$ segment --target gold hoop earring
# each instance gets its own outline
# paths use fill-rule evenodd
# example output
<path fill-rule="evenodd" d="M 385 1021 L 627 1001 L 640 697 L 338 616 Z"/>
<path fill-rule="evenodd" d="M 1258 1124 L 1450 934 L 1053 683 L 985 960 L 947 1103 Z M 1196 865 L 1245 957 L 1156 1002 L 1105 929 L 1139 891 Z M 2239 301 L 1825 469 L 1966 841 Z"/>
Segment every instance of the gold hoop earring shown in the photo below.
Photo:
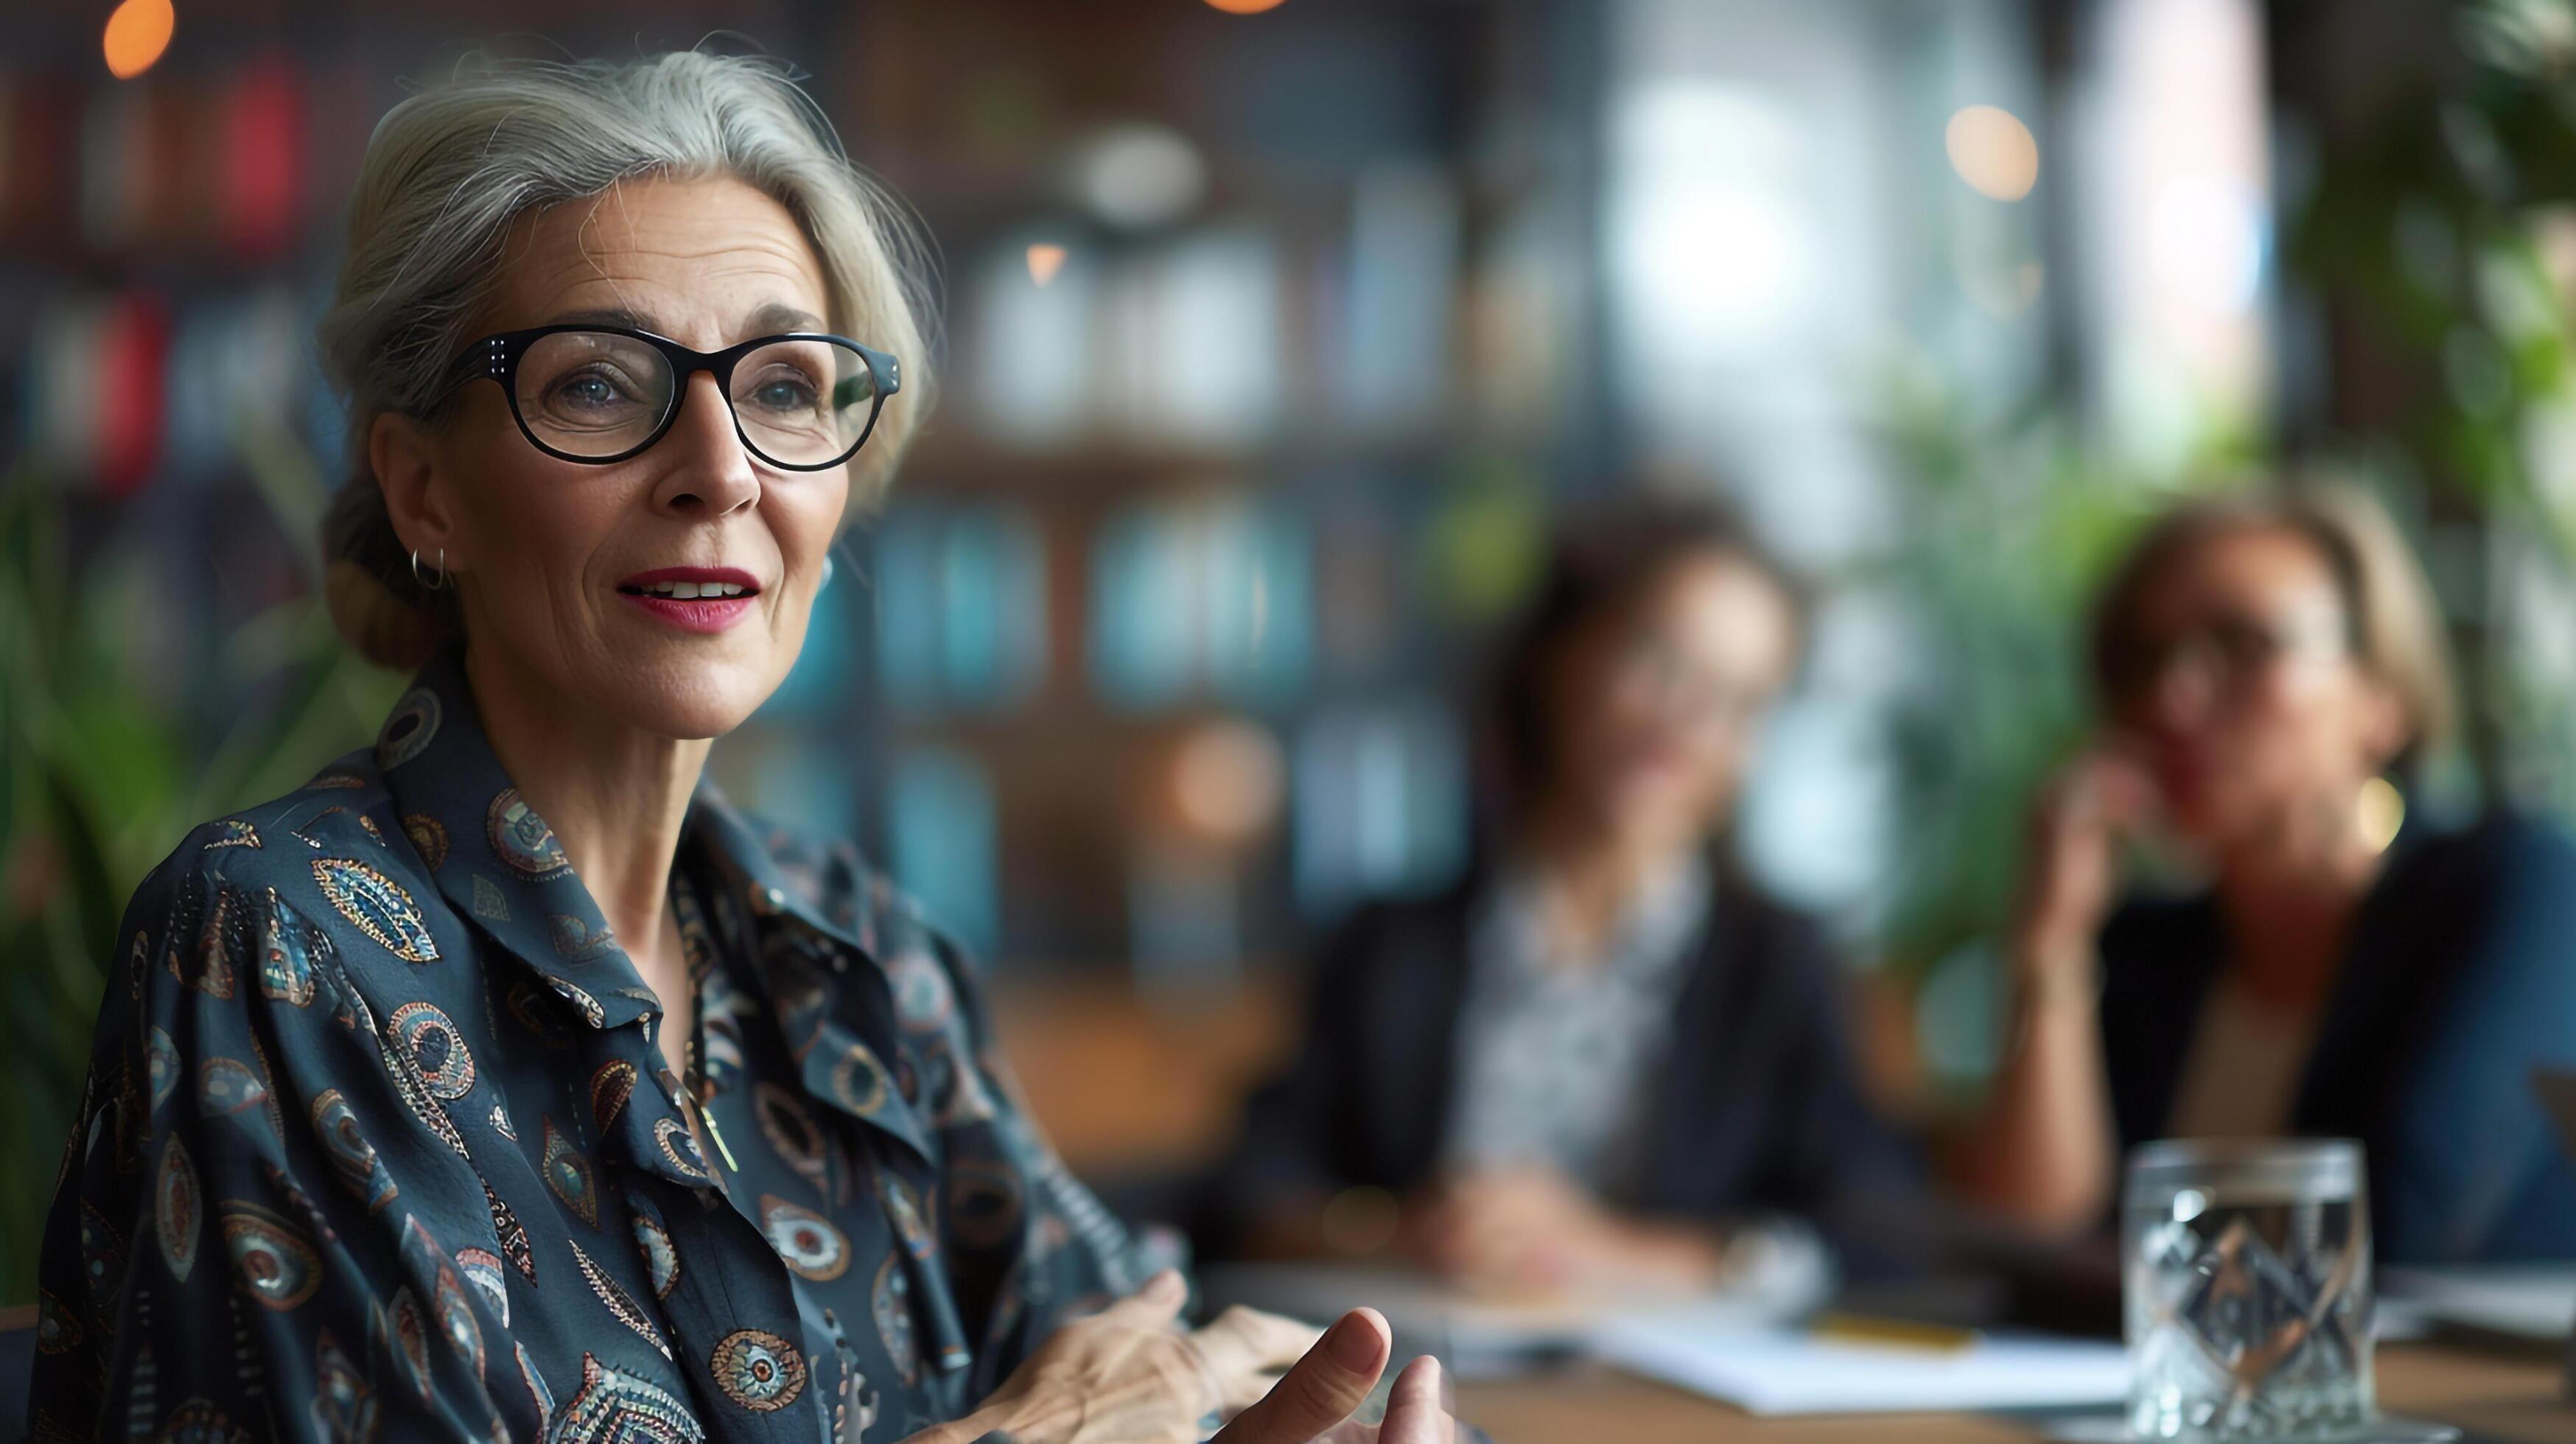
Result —
<path fill-rule="evenodd" d="M 2394 841 L 2404 824 L 2407 808 L 2403 793 L 2385 776 L 2373 776 L 2363 783 L 2354 812 L 2356 826 L 2364 843 L 2374 854 L 2385 851 Z"/>
<path fill-rule="evenodd" d="M 415 549 L 410 554 L 410 565 L 416 582 L 424 591 L 435 592 L 445 588 L 449 581 L 449 573 L 444 558 L 444 548 L 439 548 L 437 555 L 437 567 L 435 580 L 423 574 L 419 550 Z"/>

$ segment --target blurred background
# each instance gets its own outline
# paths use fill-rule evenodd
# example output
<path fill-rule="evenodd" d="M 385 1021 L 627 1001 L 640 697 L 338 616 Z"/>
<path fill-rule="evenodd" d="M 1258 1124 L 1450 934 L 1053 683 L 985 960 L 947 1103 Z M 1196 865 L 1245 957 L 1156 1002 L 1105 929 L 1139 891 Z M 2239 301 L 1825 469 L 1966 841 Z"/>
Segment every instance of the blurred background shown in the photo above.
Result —
<path fill-rule="evenodd" d="M 1972 1097 L 1993 1060 L 1999 987 L 1991 948 L 2028 792 L 2078 726 L 2077 601 L 2139 517 L 2178 491 L 2275 463 L 2342 467 L 2385 496 L 2431 564 L 2467 670 L 2473 727 L 2442 781 L 2457 798 L 2576 810 L 2576 106 L 2576 5 L 2550 0 L 1236 0 L 568 0 L 553 5 L 365 0 L 19 0 L 0 20 L 0 1002 L 10 1062 L 0 1100 L 0 1303 L 22 1302 L 122 900 L 191 822 L 284 790 L 372 732 L 402 681 L 345 657 L 318 602 L 315 523 L 344 470 L 342 424 L 309 343 L 334 270 L 343 200 L 374 118 L 467 51 L 615 56 L 702 43 L 792 59 L 858 159 L 916 207 L 940 253 L 945 394 L 887 505 L 855 534 L 791 683 L 713 761 L 738 802 L 862 842 L 980 956 L 1036 1109 L 1076 1166 L 1134 1199 L 1223 1147 L 1239 1093 L 1290 1041 L 1301 950 L 1362 897 L 1444 885 L 1466 859 L 1478 761 L 1464 700 L 1493 625 L 1522 598 L 1550 515 L 1649 467 L 1725 490 L 1824 590 L 1816 657 L 1769 736 L 1741 843 L 1765 883 L 1833 920 L 1860 975 L 1871 1076 L 1892 1108 L 1927 1126 Z"/>

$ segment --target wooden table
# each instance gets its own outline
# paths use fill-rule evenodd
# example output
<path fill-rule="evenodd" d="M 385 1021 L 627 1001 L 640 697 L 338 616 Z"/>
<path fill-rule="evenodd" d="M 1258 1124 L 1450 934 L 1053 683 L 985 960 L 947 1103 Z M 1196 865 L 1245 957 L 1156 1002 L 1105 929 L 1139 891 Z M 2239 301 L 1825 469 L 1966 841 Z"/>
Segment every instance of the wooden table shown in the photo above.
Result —
<path fill-rule="evenodd" d="M 1458 1386 L 1460 1416 L 1486 1428 L 1500 1444 L 1848 1444 L 1896 1440 L 1918 1444 L 2024 1444 L 2041 1436 L 2010 1419 L 1960 1415 L 1900 1415 L 1760 1420 L 1722 1403 L 1604 1368 L 1589 1366 L 1571 1372 L 1507 1381 L 1473 1381 Z M 2569 1400 L 2555 1361 L 2490 1356 L 2424 1346 L 2390 1346 L 2379 1351 L 2377 1366 L 2382 1407 L 2393 1413 L 2457 1425 L 2470 1441 L 2508 1441 L 2512 1444 L 2576 1444 L 2576 1401 Z"/>

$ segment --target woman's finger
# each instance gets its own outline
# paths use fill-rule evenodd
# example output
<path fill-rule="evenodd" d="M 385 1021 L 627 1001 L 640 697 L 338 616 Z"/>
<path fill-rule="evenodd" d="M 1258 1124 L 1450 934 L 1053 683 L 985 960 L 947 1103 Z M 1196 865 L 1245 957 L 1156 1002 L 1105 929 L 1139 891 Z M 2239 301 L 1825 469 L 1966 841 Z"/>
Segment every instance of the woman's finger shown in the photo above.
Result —
<path fill-rule="evenodd" d="M 1267 1393 L 1275 1376 L 1292 1365 L 1318 1342 L 1322 1332 L 1299 1321 L 1236 1305 L 1191 1335 L 1219 1389 L 1222 1405 L 1228 1412 L 1246 1407 Z"/>
<path fill-rule="evenodd" d="M 1436 1359 L 1426 1355 L 1416 1359 L 1401 1372 L 1391 1391 L 1388 1407 L 1379 1429 L 1378 1444 L 1455 1444 L 1456 1428 L 1447 1375 Z"/>
<path fill-rule="evenodd" d="M 2149 821 L 2156 813 L 2158 798 L 2154 776 L 2141 761 L 2119 752 L 2107 752 L 2097 758 L 2095 775 L 2096 805 L 2104 822 L 2119 830 L 2133 830 Z"/>
<path fill-rule="evenodd" d="M 1215 1436 L 1213 1444 L 1307 1444 L 1347 1418 L 1367 1397 L 1385 1368 L 1392 1345 L 1391 1331 L 1384 1318 L 1371 1309 L 1357 1309 L 1343 1316 L 1264 1397 L 1247 1408 Z"/>
<path fill-rule="evenodd" d="M 1177 1269 L 1165 1269 L 1152 1277 L 1135 1293 L 1103 1309 L 1097 1318 L 1136 1328 L 1168 1327 L 1178 1316 L 1187 1299 L 1187 1286 Z"/>

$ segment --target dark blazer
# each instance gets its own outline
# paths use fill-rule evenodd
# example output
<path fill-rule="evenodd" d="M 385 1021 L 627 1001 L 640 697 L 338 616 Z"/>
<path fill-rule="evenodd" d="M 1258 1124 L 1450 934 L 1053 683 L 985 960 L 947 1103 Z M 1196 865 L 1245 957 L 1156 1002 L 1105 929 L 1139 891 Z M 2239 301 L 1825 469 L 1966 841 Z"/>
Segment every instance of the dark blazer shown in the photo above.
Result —
<path fill-rule="evenodd" d="M 1830 1232 L 1839 1200 L 1876 1187 L 1913 1187 L 1914 1162 L 1861 1096 L 1842 1018 L 1836 971 L 1816 925 L 1720 874 L 1678 1001 L 1669 1057 L 1656 1076 L 1643 1185 L 1622 1205 L 1649 1215 L 1714 1218 L 1751 1211 L 1781 1211 L 1815 1219 Z M 1225 1222 L 1239 1228 L 1276 1201 L 1370 1184 L 1400 1193 L 1430 1180 L 1445 1141 L 1471 962 L 1470 936 L 1481 877 L 1432 900 L 1372 904 L 1347 924 L 1323 951 L 1312 987 L 1304 1041 L 1286 1069 L 1255 1095 L 1216 1194 Z"/>
<path fill-rule="evenodd" d="M 2359 1138 L 2366 1148 L 2377 1251 L 2391 1262 L 2445 1262 L 2576 1256 L 2576 1178 L 2528 1081 L 2535 1066 L 2576 1067 L 2576 843 L 2557 827 L 2501 815 L 2459 832 L 2410 825 L 2362 906 L 2293 1103 L 2291 1132 Z M 2228 953 L 2215 900 L 2207 896 L 2130 902 L 2115 913 L 2102 935 L 2104 1047 L 2115 1120 L 2123 1147 L 2161 1136 L 2176 1100 L 2202 1008 Z"/>

